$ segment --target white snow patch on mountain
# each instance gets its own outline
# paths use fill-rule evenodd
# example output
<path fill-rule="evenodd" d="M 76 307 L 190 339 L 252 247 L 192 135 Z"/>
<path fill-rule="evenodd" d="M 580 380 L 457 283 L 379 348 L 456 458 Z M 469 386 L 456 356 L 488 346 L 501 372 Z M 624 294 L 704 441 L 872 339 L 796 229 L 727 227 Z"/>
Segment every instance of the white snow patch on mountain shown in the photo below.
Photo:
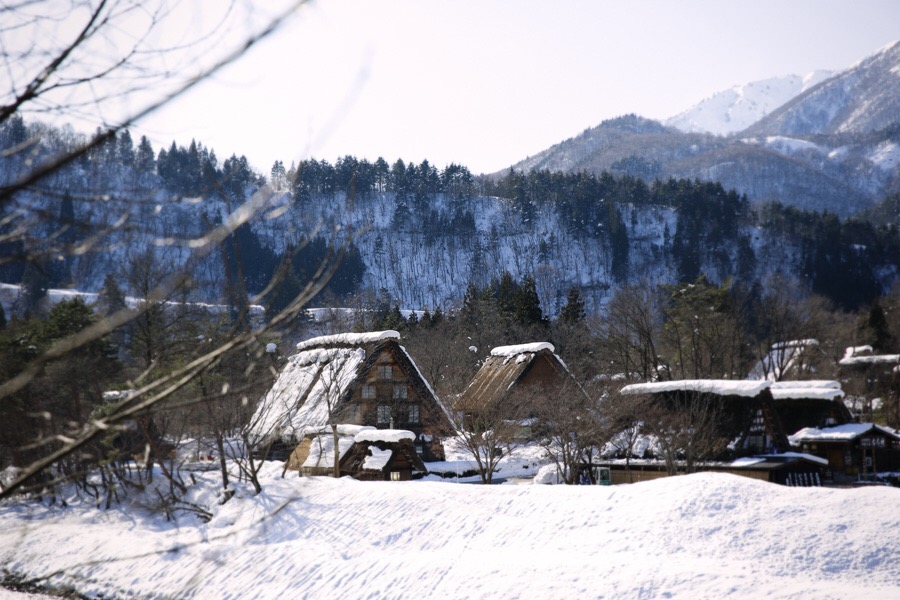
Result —
<path fill-rule="evenodd" d="M 718 93 L 702 101 L 693 107 L 665 121 L 665 124 L 685 132 L 702 133 L 712 133 L 718 135 L 729 135 L 745 129 L 801 93 L 823 81 L 832 75 L 831 71 L 818 70 L 802 76 L 792 75 L 762 80 L 743 85 L 738 85 Z"/>

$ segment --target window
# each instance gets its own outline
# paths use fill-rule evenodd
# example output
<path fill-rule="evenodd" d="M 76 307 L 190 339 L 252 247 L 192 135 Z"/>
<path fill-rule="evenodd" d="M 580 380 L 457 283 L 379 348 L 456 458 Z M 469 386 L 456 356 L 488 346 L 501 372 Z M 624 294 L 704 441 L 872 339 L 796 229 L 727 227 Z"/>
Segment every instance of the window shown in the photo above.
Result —
<path fill-rule="evenodd" d="M 420 458 L 424 458 L 425 454 L 425 450 L 424 445 L 420 444 L 416 444 L 415 447 L 417 454 Z"/>
<path fill-rule="evenodd" d="M 407 386 L 404 384 L 399 384 L 393 386 L 393 399 L 398 400 L 406 400 L 408 396 Z"/>
<path fill-rule="evenodd" d="M 367 400 L 374 400 L 376 397 L 376 387 L 373 385 L 362 385 L 362 399 Z"/>
<path fill-rule="evenodd" d="M 408 423 L 419 423 L 420 416 L 419 411 L 419 405 L 413 404 L 408 407 Z"/>
<path fill-rule="evenodd" d="M 390 423 L 391 419 L 391 414 L 390 407 L 386 405 L 378 405 L 377 410 L 376 420 L 377 424 L 386 424 Z"/>
<path fill-rule="evenodd" d="M 395 471 L 391 471 L 391 481 L 400 481 L 400 472 Z"/>
<path fill-rule="evenodd" d="M 377 368 L 377 375 L 379 379 L 384 380 L 391 380 L 393 375 L 392 374 L 392 365 L 378 365 Z"/>

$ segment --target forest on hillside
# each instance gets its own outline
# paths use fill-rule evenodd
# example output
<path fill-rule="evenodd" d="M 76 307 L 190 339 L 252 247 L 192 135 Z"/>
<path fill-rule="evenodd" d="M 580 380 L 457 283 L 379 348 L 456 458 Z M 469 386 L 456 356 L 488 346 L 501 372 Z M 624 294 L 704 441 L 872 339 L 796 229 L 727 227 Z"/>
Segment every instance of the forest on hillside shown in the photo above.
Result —
<path fill-rule="evenodd" d="M 1 224 L 3 254 L 30 258 L 0 264 L 0 281 L 25 285 L 29 291 L 16 311 L 32 308 L 46 288 L 73 288 L 97 292 L 110 275 L 132 296 L 143 292 L 131 276 L 141 262 L 160 272 L 171 272 L 187 264 L 190 240 L 219 225 L 240 207 L 252 202 L 261 214 L 235 228 L 219 251 L 192 261 L 187 296 L 197 301 L 243 305 L 245 296 L 258 294 L 283 264 L 286 278 L 259 301 L 276 310 L 306 284 L 324 258 L 341 257 L 341 264 L 313 304 L 364 306 L 383 296 L 407 309 L 458 309 L 469 283 L 482 287 L 508 271 L 518 280 L 533 277 L 545 313 L 557 316 L 570 287 L 579 287 L 590 312 L 601 312 L 617 287 L 644 280 L 656 285 L 690 282 L 702 275 L 721 285 L 729 280 L 764 288 L 773 276 L 795 279 L 805 292 L 823 296 L 844 310 L 854 310 L 885 294 L 897 280 L 900 246 L 897 219 L 856 217 L 843 220 L 832 214 L 802 211 L 778 204 L 752 206 L 748 199 L 715 183 L 683 180 L 649 181 L 623 175 L 511 170 L 499 177 L 475 176 L 464 166 L 452 164 L 440 169 L 425 161 L 419 164 L 342 157 L 333 163 L 310 159 L 286 167 L 278 160 L 265 176 L 252 170 L 245 157 L 230 156 L 220 163 L 214 151 L 195 141 L 185 148 L 174 143 L 157 151 L 145 136 L 135 142 L 127 129 L 96 144 L 37 185 L 19 192 Z M 0 126 L 0 144 L 28 149 L 0 157 L 0 184 L 10 185 L 27 165 L 48 162 L 90 140 L 67 128 L 52 128 L 13 117 Z M 866 214 L 891 213 L 877 208 Z"/>

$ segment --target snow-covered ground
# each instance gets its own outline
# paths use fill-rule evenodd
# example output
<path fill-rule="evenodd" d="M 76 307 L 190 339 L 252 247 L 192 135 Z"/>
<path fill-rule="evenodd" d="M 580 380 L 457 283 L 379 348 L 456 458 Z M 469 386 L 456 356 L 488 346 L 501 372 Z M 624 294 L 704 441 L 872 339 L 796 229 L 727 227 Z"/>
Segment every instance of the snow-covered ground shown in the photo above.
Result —
<path fill-rule="evenodd" d="M 280 477 L 281 463 L 267 463 L 261 496 L 242 486 L 226 505 L 214 505 L 212 521 L 204 524 L 189 516 L 174 525 L 136 505 L 103 511 L 72 501 L 68 508 L 8 502 L 0 505 L 0 561 L 10 572 L 31 577 L 59 573 L 50 582 L 71 585 L 84 594 L 144 598 L 693 598 L 900 598 L 900 490 L 878 487 L 849 490 L 783 487 L 725 474 L 698 474 L 624 486 L 484 486 L 431 482 L 360 482 L 349 479 Z M 211 504 L 216 496 L 214 473 L 197 473 L 202 478 L 190 495 L 194 502 Z"/>

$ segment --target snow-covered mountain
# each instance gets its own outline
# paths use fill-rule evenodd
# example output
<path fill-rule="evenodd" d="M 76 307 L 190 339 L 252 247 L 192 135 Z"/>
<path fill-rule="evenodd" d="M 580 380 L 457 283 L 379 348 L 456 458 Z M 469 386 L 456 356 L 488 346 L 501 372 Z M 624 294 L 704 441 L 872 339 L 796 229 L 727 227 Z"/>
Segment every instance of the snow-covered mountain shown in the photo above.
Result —
<path fill-rule="evenodd" d="M 832 71 L 818 70 L 802 76 L 794 75 L 771 78 L 742 85 L 737 85 L 727 90 L 717 93 L 678 115 L 665 120 L 666 125 L 688 133 L 710 133 L 718 135 L 729 135 L 745 129 L 805 91 L 827 79 L 832 75 Z"/>
<path fill-rule="evenodd" d="M 807 210 L 832 212 L 844 217 L 856 214 L 900 190 L 900 139 L 896 133 L 900 124 L 900 42 L 895 43 L 828 79 L 820 71 L 803 78 L 766 80 L 724 92 L 667 122 L 668 126 L 633 115 L 611 119 L 512 166 L 519 170 L 583 171 L 633 175 L 647 180 L 677 178 L 719 181 L 726 189 L 734 188 L 755 203 L 775 201 Z M 788 95 L 792 85 L 800 92 L 781 107 L 772 108 L 779 95 Z M 770 113 L 744 129 L 754 110 Z M 735 132 L 723 137 L 725 131 Z"/>
<path fill-rule="evenodd" d="M 747 129 L 746 134 L 755 135 L 778 135 L 789 136 L 823 134 L 864 134 L 884 129 L 897 123 L 900 118 L 900 40 L 891 44 L 846 70 L 800 94 Z"/>

